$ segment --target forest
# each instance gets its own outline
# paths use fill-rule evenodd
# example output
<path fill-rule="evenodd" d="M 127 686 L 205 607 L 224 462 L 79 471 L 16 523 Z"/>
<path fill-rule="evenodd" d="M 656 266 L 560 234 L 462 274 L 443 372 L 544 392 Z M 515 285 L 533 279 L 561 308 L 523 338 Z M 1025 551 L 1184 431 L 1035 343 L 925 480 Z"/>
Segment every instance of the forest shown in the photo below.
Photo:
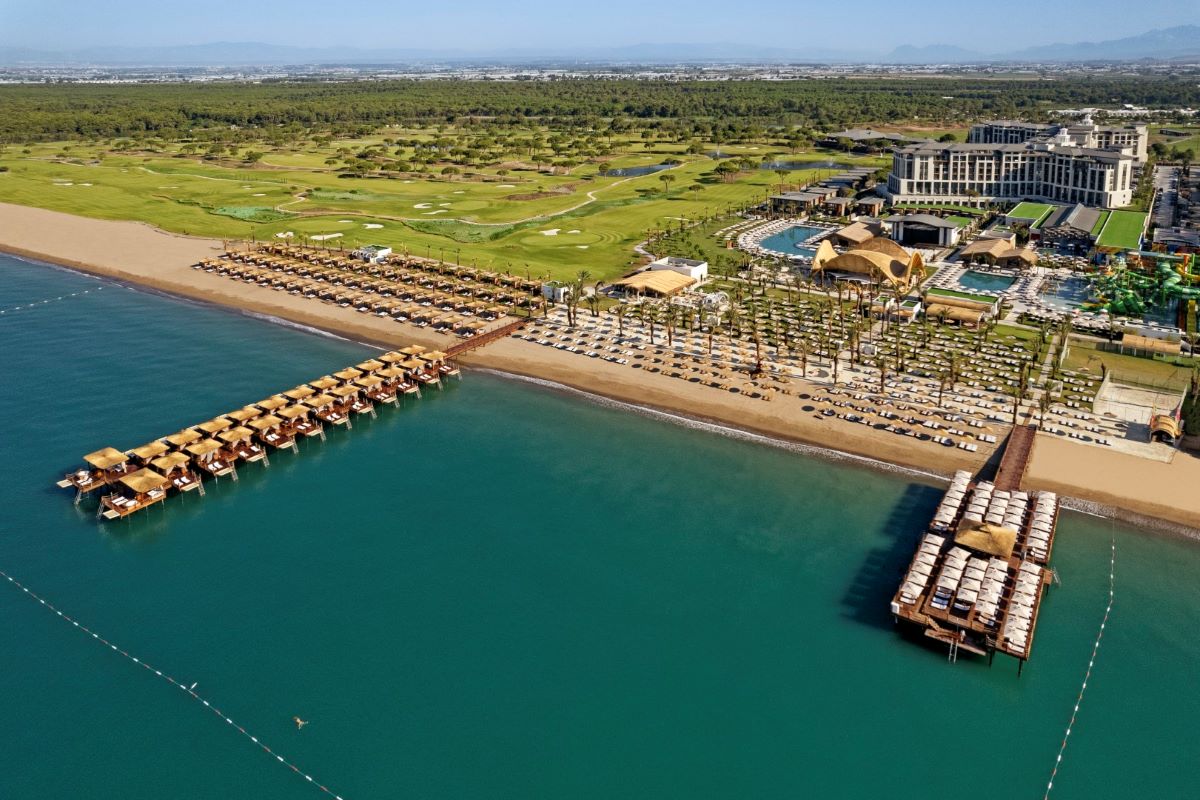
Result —
<path fill-rule="evenodd" d="M 282 140 L 300 128 L 327 128 L 334 136 L 361 135 L 383 126 L 482 125 L 509 127 L 532 123 L 564 130 L 602 130 L 616 134 L 650 129 L 682 139 L 695 138 L 718 143 L 746 140 L 778 126 L 827 132 L 866 122 L 955 127 L 986 117 L 1015 117 L 1038 120 L 1055 108 L 1128 104 L 1173 108 L 1200 106 L 1200 88 L 1193 79 L 1144 76 L 1113 77 L 1059 76 L 1052 79 L 919 78 L 831 78 L 785 81 L 722 81 L 688 82 L 626 79 L 496 80 L 289 81 L 250 83 L 138 84 L 29 84 L 0 86 L 0 143 L 156 137 L 174 141 L 208 130 L 255 129 L 261 133 L 273 129 Z"/>

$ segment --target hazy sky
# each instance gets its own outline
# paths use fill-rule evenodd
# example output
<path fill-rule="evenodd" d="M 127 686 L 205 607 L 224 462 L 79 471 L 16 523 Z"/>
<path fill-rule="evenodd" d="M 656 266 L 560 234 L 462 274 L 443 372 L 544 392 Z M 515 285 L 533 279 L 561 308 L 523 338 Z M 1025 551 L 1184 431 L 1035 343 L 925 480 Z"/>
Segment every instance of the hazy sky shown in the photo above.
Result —
<path fill-rule="evenodd" d="M 100 45 L 172 45 L 230 41 L 253 41 L 308 46 L 357 44 L 363 47 L 484 50 L 586 46 L 604 47 L 643 43 L 750 43 L 802 49 L 806 43 L 827 48 L 883 51 L 900 44 L 950 43 L 984 51 L 1014 50 L 1027 45 L 1117 38 L 1155 28 L 1200 22 L 1200 3 L 1195 0 L 997 0 L 927 0 L 909 3 L 892 0 L 797 0 L 778 2 L 611 0 L 581 3 L 568 0 L 410 0 L 338 2 L 307 0 L 0 0 L 0 44 L 54 50 Z"/>

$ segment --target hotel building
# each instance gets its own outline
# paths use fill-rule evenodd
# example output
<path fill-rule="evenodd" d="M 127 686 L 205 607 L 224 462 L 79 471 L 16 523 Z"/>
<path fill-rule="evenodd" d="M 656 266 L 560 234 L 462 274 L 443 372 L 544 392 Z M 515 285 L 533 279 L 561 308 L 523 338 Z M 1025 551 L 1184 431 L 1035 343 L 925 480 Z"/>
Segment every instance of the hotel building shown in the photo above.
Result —
<path fill-rule="evenodd" d="M 892 171 L 888 179 L 886 193 L 893 203 L 902 202 L 973 204 L 1026 200 L 1025 199 L 1113 208 L 1131 204 L 1135 169 L 1145 157 L 1146 126 L 1099 127 L 1086 120 L 1074 126 L 1048 126 L 1006 121 L 985 123 L 972 128 L 966 143 L 924 142 L 894 149 Z"/>

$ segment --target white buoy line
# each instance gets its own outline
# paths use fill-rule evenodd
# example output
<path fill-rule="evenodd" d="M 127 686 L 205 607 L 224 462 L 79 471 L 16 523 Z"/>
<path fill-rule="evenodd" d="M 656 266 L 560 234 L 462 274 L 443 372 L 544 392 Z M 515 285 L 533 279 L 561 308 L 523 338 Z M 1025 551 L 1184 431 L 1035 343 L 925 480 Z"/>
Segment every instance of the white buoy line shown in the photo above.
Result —
<path fill-rule="evenodd" d="M 272 758 L 289 769 L 322 792 L 335 800 L 343 800 L 342 797 L 303 771 L 299 767 L 271 748 L 197 693 L 195 689 L 196 683 L 187 686 L 141 659 L 134 656 L 66 614 L 0 569 L 0 576 L 51 612 L 130 662 L 152 673 L 188 695 L 213 713 Z"/>
<path fill-rule="evenodd" d="M 84 290 L 46 299 L 36 301 L 32 301 L 21 305 L 0 309 L 0 314 L 5 314 L 24 309 L 32 309 L 36 307 L 78 296 L 88 294 L 94 291 L 99 291 L 103 289 L 102 285 L 90 289 Z"/>
<path fill-rule="evenodd" d="M 1115 593 L 1115 529 L 1112 534 L 1110 560 L 1109 591 L 1108 601 L 1085 673 L 1084 678 L 1067 727 L 1059 749 L 1053 769 L 1044 794 L 1044 800 L 1049 798 L 1066 750 L 1069 738 L 1076 724 L 1077 718 L 1097 657 L 1102 638 L 1112 610 Z"/>

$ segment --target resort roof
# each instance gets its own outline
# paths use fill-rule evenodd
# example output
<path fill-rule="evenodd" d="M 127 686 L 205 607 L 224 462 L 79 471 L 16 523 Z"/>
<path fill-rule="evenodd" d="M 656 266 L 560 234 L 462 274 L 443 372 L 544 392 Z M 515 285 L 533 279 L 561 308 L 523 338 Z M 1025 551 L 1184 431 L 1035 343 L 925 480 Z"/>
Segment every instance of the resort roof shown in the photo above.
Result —
<path fill-rule="evenodd" d="M 384 363 L 381 361 L 375 359 L 371 359 L 356 365 L 356 368 L 366 372 L 374 371 L 383 367 Z"/>
<path fill-rule="evenodd" d="M 1100 217 L 1100 209 L 1088 207 L 1081 204 L 1077 204 L 1073 206 L 1059 206 L 1041 223 L 1040 228 L 1044 229 L 1059 227 L 1068 227 L 1079 230 L 1090 235 Z"/>
<path fill-rule="evenodd" d="M 1014 548 L 1017 535 L 1017 531 L 1010 528 L 991 524 L 985 522 L 976 526 L 960 528 L 954 539 L 955 543 L 971 549 L 1005 559 L 1010 557 Z"/>
<path fill-rule="evenodd" d="M 179 447 L 183 446 L 202 438 L 201 434 L 193 429 L 188 428 L 163 438 L 170 444 Z"/>
<path fill-rule="evenodd" d="M 226 416 L 238 422 L 244 422 L 259 416 L 263 413 L 263 410 L 253 405 L 249 405 L 229 413 Z"/>
<path fill-rule="evenodd" d="M 239 426 L 223 432 L 218 435 L 219 439 L 227 443 L 233 443 L 249 439 L 253 436 L 253 431 L 243 426 Z"/>
<path fill-rule="evenodd" d="M 1018 258 L 1027 263 L 1032 264 L 1036 263 L 1037 259 L 1036 253 L 1030 248 L 1018 247 L 1008 240 L 1003 238 L 980 238 L 968 244 L 960 251 L 959 255 L 965 257 L 983 255 L 998 259 Z"/>
<path fill-rule="evenodd" d="M 330 390 L 330 393 L 341 398 L 345 398 L 356 394 L 359 390 L 353 386 L 340 386 Z"/>
<path fill-rule="evenodd" d="M 336 399 L 330 395 L 322 393 L 314 396 L 309 397 L 304 400 L 304 404 L 314 408 L 319 408 L 326 405 L 332 404 Z"/>
<path fill-rule="evenodd" d="M 980 321 L 984 313 L 984 309 L 973 310 L 962 307 L 953 306 L 939 302 L 933 302 L 926 309 L 926 315 L 936 318 L 943 316 L 947 319 L 959 322 L 965 322 L 976 324 Z"/>
<path fill-rule="evenodd" d="M 160 441 L 154 441 L 133 449 L 130 453 L 145 461 L 160 455 L 168 451 L 169 446 Z"/>
<path fill-rule="evenodd" d="M 650 270 L 637 273 L 617 281 L 616 285 L 641 293 L 652 293 L 662 295 L 673 294 L 695 283 L 695 279 L 669 270 Z"/>
<path fill-rule="evenodd" d="M 250 421 L 248 425 L 259 431 L 263 431 L 281 424 L 285 421 L 275 414 L 270 414 Z"/>
<path fill-rule="evenodd" d="M 370 388 L 379 385 L 384 380 L 380 376 L 372 374 L 355 379 L 352 383 L 364 388 Z"/>
<path fill-rule="evenodd" d="M 946 219 L 929 214 L 910 214 L 894 215 L 887 217 L 884 221 L 890 223 L 916 223 L 938 228 L 955 228 L 959 227 L 956 223 Z"/>
<path fill-rule="evenodd" d="M 399 350 L 400 353 L 411 356 L 424 352 L 426 348 L 419 345 L 410 345 Z"/>
<path fill-rule="evenodd" d="M 861 221 L 850 224 L 833 234 L 841 239 L 859 244 L 876 236 L 876 231 L 872 230 L 870 225 Z"/>
<path fill-rule="evenodd" d="M 133 473 L 120 477 L 120 482 L 138 494 L 149 492 L 154 489 L 161 488 L 169 484 L 169 480 L 162 475 L 148 468 L 144 468 Z"/>
<path fill-rule="evenodd" d="M 1124 347 L 1128 347 L 1153 352 L 1178 355 L 1181 351 L 1181 342 L 1132 334 L 1125 334 L 1120 343 Z"/>
<path fill-rule="evenodd" d="M 277 411 L 278 416 L 288 419 L 294 419 L 308 415 L 308 410 L 302 406 L 298 405 L 293 405 L 281 409 Z"/>
<path fill-rule="evenodd" d="M 85 462 L 101 470 L 106 470 L 123 463 L 129 459 L 123 452 L 111 447 L 107 447 L 100 450 L 88 454 L 83 457 Z"/>
<path fill-rule="evenodd" d="M 353 368 L 347 368 L 334 373 L 332 375 L 342 381 L 349 381 L 362 375 L 363 371 Z"/>
<path fill-rule="evenodd" d="M 224 430 L 233 425 L 232 421 L 223 417 L 219 417 L 195 426 L 195 428 L 211 435 Z"/>
<path fill-rule="evenodd" d="M 152 466 L 164 472 L 168 472 L 180 466 L 183 466 L 189 463 L 190 459 L 186 454 L 179 452 L 173 452 L 155 459 L 151 462 Z"/>
<path fill-rule="evenodd" d="M 437 362 L 444 361 L 447 357 L 446 353 L 439 351 L 430 351 L 419 356 L 422 360 L 433 362 Z"/>
<path fill-rule="evenodd" d="M 192 444 L 186 447 L 187 452 L 197 456 L 207 455 L 216 451 L 222 447 L 221 443 L 213 439 L 203 439 Z"/>
<path fill-rule="evenodd" d="M 328 390 L 339 385 L 340 381 L 330 376 L 326 376 L 310 382 L 308 385 L 315 389 L 322 391 Z"/>
<path fill-rule="evenodd" d="M 306 385 L 302 385 L 283 393 L 285 396 L 294 400 L 300 400 L 312 396 L 317 391 Z"/>
<path fill-rule="evenodd" d="M 276 395 L 255 404 L 267 411 L 273 411 L 288 405 L 289 401 L 284 397 L 280 395 Z"/>

